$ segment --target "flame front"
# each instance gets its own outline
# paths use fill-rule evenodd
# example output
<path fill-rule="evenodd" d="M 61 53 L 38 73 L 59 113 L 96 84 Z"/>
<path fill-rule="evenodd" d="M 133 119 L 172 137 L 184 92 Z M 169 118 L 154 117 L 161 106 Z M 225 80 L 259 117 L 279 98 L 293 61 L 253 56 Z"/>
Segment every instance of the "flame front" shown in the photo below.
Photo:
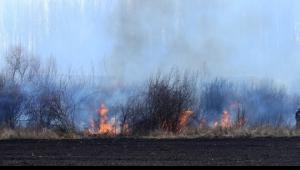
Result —
<path fill-rule="evenodd" d="M 121 125 L 117 118 L 109 118 L 109 109 L 105 104 L 101 104 L 97 112 L 98 119 L 95 120 L 91 119 L 90 122 L 90 128 L 87 132 L 91 135 L 106 135 L 115 136 L 120 134 L 127 135 L 131 134 L 131 131 L 127 123 Z M 237 114 L 237 118 L 235 122 L 232 122 L 232 118 L 230 113 L 228 110 L 224 110 L 220 118 L 213 122 L 212 127 L 213 128 L 229 129 L 234 127 L 237 128 L 243 128 L 246 123 L 245 113 L 243 111 L 239 110 Z M 194 113 L 192 110 L 186 110 L 181 113 L 178 119 L 176 131 L 177 133 L 181 133 L 188 125 L 191 118 Z M 163 130 L 168 131 L 172 131 L 172 125 L 169 121 L 164 121 L 161 126 Z M 205 118 L 201 118 L 199 124 L 199 128 L 204 129 L 209 127 L 209 125 Z"/>
<path fill-rule="evenodd" d="M 188 124 L 191 117 L 194 113 L 193 111 L 189 110 L 185 111 L 183 111 L 179 117 L 178 122 L 179 126 L 177 132 L 181 132 Z"/>
<path fill-rule="evenodd" d="M 179 118 L 179 124 L 181 127 L 185 127 L 187 125 L 190 118 L 193 114 L 193 111 L 189 110 L 187 111 L 182 112 L 182 113 Z"/>
<path fill-rule="evenodd" d="M 232 124 L 231 123 L 231 117 L 229 112 L 228 111 L 224 111 L 222 117 L 221 123 L 221 127 L 222 129 L 226 129 L 231 128 Z"/>
<path fill-rule="evenodd" d="M 222 115 L 220 122 L 219 121 L 215 121 L 213 125 L 214 128 L 218 128 L 227 129 L 232 128 L 231 116 L 229 112 L 225 110 Z"/>
<path fill-rule="evenodd" d="M 100 105 L 102 106 L 98 109 L 97 113 L 98 112 L 100 120 L 98 132 L 100 135 L 109 134 L 114 134 L 113 130 L 113 126 L 109 123 L 108 119 L 108 115 L 109 109 L 103 104 Z"/>
<path fill-rule="evenodd" d="M 106 106 L 105 104 L 101 104 L 100 108 L 97 111 L 99 119 L 98 127 L 95 120 L 92 120 L 90 125 L 89 134 L 94 135 L 113 135 L 113 136 L 118 134 L 119 132 L 117 125 L 117 121 L 115 120 L 114 122 L 110 121 L 108 116 L 109 110 Z"/>

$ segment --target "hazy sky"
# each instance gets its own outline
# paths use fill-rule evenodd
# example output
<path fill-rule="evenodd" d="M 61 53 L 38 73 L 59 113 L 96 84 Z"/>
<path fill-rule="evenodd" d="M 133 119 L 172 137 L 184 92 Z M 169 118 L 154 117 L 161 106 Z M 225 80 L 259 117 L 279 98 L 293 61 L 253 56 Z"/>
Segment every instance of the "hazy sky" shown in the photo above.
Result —
<path fill-rule="evenodd" d="M 145 75 L 158 69 L 163 70 L 174 66 L 184 69 L 201 70 L 205 68 L 212 75 L 240 78 L 270 78 L 285 84 L 290 88 L 296 90 L 300 77 L 300 0 L 294 0 L 0 0 L 0 49 L 1 55 L 10 46 L 20 43 L 28 49 L 41 56 L 53 56 L 57 58 L 60 69 L 64 71 L 71 67 L 79 72 L 88 72 L 93 66 L 98 74 L 115 76 L 121 79 L 137 79 L 145 77 Z"/>

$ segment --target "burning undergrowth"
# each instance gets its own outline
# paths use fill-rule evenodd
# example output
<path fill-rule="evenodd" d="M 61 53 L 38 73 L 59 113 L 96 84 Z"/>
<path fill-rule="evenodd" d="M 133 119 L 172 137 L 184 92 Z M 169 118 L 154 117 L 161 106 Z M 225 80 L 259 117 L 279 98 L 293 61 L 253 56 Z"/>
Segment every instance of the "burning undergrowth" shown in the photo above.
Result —
<path fill-rule="evenodd" d="M 121 133 L 118 120 L 116 119 L 118 118 L 112 118 L 110 119 L 108 114 L 109 112 L 109 110 L 105 104 L 101 104 L 100 108 L 97 110 L 98 120 L 92 119 L 90 122 L 90 126 L 88 130 L 88 133 L 91 135 L 102 135 L 115 136 Z"/>
<path fill-rule="evenodd" d="M 143 84 L 131 86 L 127 85 L 111 85 L 108 80 L 100 79 L 98 84 L 96 79 L 91 82 L 70 76 L 60 76 L 56 69 L 54 60 L 50 62 L 45 66 L 20 48 L 15 48 L 7 57 L 7 67 L 0 75 L 0 129 L 33 129 L 37 131 L 41 129 L 52 129 L 63 133 L 84 132 L 89 136 L 146 136 L 158 131 L 164 133 L 177 135 L 188 134 L 192 132 L 219 134 L 215 132 L 237 134 L 232 132 L 244 132 L 248 135 L 263 129 L 271 129 L 271 133 L 276 131 L 272 129 L 287 129 L 288 134 L 295 134 L 291 127 L 295 127 L 295 111 L 300 104 L 300 99 L 299 95 L 287 93 L 285 89 L 269 81 L 252 82 L 235 82 L 224 79 L 204 79 L 195 74 L 188 73 L 182 74 L 180 70 L 165 74 L 158 74 L 150 78 Z"/>
<path fill-rule="evenodd" d="M 223 79 L 210 80 L 206 82 L 199 83 L 198 77 L 188 74 L 180 75 L 177 71 L 170 74 L 166 75 L 158 75 L 151 78 L 144 85 L 128 95 L 127 99 L 115 109 L 112 114 L 106 104 L 100 104 L 94 118 L 89 122 L 88 134 L 91 136 L 139 136 L 150 135 L 156 132 L 178 136 L 186 134 L 200 133 L 207 137 L 209 132 L 213 136 L 218 134 L 221 136 L 271 136 L 272 132 L 276 136 L 287 134 L 292 136 L 298 134 L 293 129 L 293 122 L 294 110 L 299 102 L 294 96 L 289 96 L 283 89 L 275 87 L 275 85 L 268 82 L 257 85 L 245 85 L 237 86 L 233 83 Z M 199 89 L 199 84 L 203 86 Z M 195 136 L 202 136 L 198 134 Z"/>

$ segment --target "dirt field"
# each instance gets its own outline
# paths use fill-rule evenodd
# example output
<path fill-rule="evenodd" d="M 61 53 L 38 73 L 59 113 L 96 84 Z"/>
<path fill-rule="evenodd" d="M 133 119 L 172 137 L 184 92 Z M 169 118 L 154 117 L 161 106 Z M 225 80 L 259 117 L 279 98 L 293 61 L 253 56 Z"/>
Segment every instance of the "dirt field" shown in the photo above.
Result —
<path fill-rule="evenodd" d="M 72 140 L 18 140 L 0 141 L 0 164 L 3 165 L 181 165 L 273 165 L 300 165 L 300 138 L 278 138 L 274 139 L 268 138 L 261 138 L 259 139 L 191 139 L 164 140 L 144 139 L 106 139 Z"/>

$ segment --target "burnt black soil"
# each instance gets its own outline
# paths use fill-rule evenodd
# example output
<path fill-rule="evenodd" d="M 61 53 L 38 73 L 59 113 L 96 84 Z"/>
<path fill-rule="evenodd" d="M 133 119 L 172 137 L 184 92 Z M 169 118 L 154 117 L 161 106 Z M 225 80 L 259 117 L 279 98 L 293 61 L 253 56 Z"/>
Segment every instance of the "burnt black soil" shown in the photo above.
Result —
<path fill-rule="evenodd" d="M 165 140 L 145 139 L 95 139 L 73 140 L 12 140 L 0 141 L 0 165 L 181 165 L 273 165 L 300 165 L 300 138 L 259 138 L 257 139 L 169 139 Z"/>

